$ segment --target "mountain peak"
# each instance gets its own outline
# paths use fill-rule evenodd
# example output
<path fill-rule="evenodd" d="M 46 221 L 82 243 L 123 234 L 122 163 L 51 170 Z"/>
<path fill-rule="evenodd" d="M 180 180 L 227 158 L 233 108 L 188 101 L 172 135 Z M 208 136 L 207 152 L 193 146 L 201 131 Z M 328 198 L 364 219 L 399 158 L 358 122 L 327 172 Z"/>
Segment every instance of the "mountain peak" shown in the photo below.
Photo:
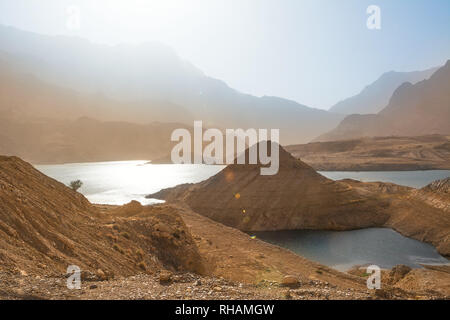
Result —
<path fill-rule="evenodd" d="M 380 112 L 383 108 L 387 106 L 392 95 L 397 88 L 404 83 L 407 82 L 414 84 L 429 78 L 439 68 L 431 68 L 421 71 L 403 72 L 393 71 L 385 72 L 375 81 L 371 84 L 367 86 L 358 94 L 342 101 L 330 108 L 330 111 L 343 114 L 374 114 Z"/>
<path fill-rule="evenodd" d="M 162 198 L 168 201 L 183 199 L 194 211 L 224 224 L 246 231 L 271 230 L 306 229 L 319 225 L 330 228 L 346 229 L 355 220 L 351 217 L 358 212 L 374 212 L 378 223 L 385 219 L 384 214 L 378 214 L 379 207 L 345 184 L 328 179 L 318 173 L 309 166 L 296 159 L 280 146 L 280 169 L 276 175 L 261 175 L 257 165 L 230 165 L 214 176 L 202 182 L 192 185 L 185 185 L 163 190 L 148 197 Z M 365 216 L 361 216 L 359 221 L 363 226 L 371 223 L 365 220 Z"/>
<path fill-rule="evenodd" d="M 71 89 L 81 94 L 96 92 L 103 92 L 106 98 L 128 104 L 111 109 L 118 113 L 127 112 L 127 121 L 142 123 L 152 121 L 167 121 L 166 115 L 170 113 L 172 118 L 169 122 L 182 122 L 190 125 L 193 119 L 201 119 L 220 128 L 277 128 L 284 131 L 280 142 L 284 144 L 306 142 L 323 132 L 329 130 L 337 125 L 344 116 L 312 108 L 281 98 L 262 98 L 240 92 L 221 81 L 208 76 L 176 54 L 173 49 L 157 42 L 150 42 L 136 45 L 124 44 L 114 46 L 93 43 L 87 40 L 81 41 L 72 37 L 43 35 L 17 29 L 0 27 L 0 51 L 10 54 L 4 59 L 6 64 L 17 66 L 17 72 L 33 74 L 46 83 Z M 171 113 L 163 107 L 153 106 L 150 111 L 145 104 L 127 103 L 132 101 L 159 101 L 179 107 Z M 100 113 L 94 117 L 104 120 L 112 119 L 105 113 Z M 58 105 L 65 106 L 66 102 L 61 101 Z M 90 105 L 87 111 L 93 109 Z"/>
<path fill-rule="evenodd" d="M 280 169 L 285 168 L 297 168 L 301 169 L 314 170 L 309 166 L 300 160 L 296 159 L 288 152 L 281 146 L 277 142 L 273 142 L 269 140 L 270 141 L 262 141 L 250 147 L 245 150 L 245 155 L 246 163 L 248 163 L 249 156 L 252 152 L 257 155 L 257 164 L 237 164 L 237 158 L 235 159 L 234 164 L 228 165 L 227 168 L 234 170 L 246 170 L 250 168 L 257 168 L 270 166 L 261 163 L 260 159 L 259 154 L 261 147 L 264 147 L 267 152 L 268 157 L 272 157 L 271 153 L 272 145 L 273 143 L 278 150 L 278 160 Z"/>
<path fill-rule="evenodd" d="M 430 69 L 431 77 L 415 83 L 411 81 L 403 82 L 394 90 L 388 105 L 375 115 L 361 115 L 360 117 L 348 116 L 342 121 L 339 126 L 330 132 L 323 135 L 316 139 L 316 141 L 322 141 L 345 140 L 364 137 L 401 136 L 416 136 L 432 134 L 441 134 L 446 135 L 450 133 L 450 124 L 448 120 L 450 116 L 450 63 L 447 62 L 446 65 L 435 71 Z"/>

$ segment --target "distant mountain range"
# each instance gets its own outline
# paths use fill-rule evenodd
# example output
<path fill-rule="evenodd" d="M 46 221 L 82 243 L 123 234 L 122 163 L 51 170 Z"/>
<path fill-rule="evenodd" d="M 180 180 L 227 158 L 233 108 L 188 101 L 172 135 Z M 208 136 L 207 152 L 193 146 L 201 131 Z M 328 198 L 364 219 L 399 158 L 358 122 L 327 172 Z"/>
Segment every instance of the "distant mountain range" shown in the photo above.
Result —
<path fill-rule="evenodd" d="M 69 88 L 43 81 L 33 74 L 23 73 L 20 67 L 10 63 L 15 60 L 13 56 L 0 52 L 0 113 L 14 114 L 21 117 L 34 117 L 54 119 L 74 120 L 80 117 L 92 117 L 104 120 L 117 120 L 135 122 L 139 117 L 144 120 L 138 122 L 151 122 L 143 119 L 156 119 L 163 122 L 194 120 L 193 116 L 183 107 L 164 101 L 149 100 L 143 101 L 130 101 L 126 102 L 112 99 L 100 93 L 87 93 L 79 92 Z"/>
<path fill-rule="evenodd" d="M 170 139 L 172 131 L 178 128 L 191 128 L 180 121 L 188 119 L 194 120 L 187 110 L 177 105 L 162 101 L 124 102 L 111 99 L 99 94 L 80 93 L 76 91 L 44 82 L 33 75 L 17 73 L 16 67 L 8 64 L 4 54 L 0 54 L 0 155 L 16 155 L 34 163 L 90 162 L 89 161 L 157 159 L 169 153 L 173 145 Z M 139 116 L 145 119 L 158 119 L 163 122 L 149 121 L 145 123 L 132 122 Z M 134 109 L 130 114 L 129 109 Z"/>
<path fill-rule="evenodd" d="M 393 94 L 387 106 L 377 114 L 369 115 L 349 115 L 336 128 L 329 132 L 318 137 L 315 141 L 327 141 L 351 139 L 364 137 L 385 136 L 416 136 L 430 134 L 450 134 L 450 59 L 445 65 L 437 70 L 429 79 L 421 81 L 415 84 L 407 83 L 402 84 Z"/>
<path fill-rule="evenodd" d="M 418 82 L 429 78 L 438 68 L 437 67 L 422 71 L 406 72 L 398 72 L 392 71 L 385 73 L 373 83 L 367 86 L 358 94 L 339 102 L 330 108 L 329 111 L 344 114 L 374 114 L 379 112 L 388 104 L 391 97 L 395 90 L 403 83 L 408 82 L 414 84 Z"/>
<path fill-rule="evenodd" d="M 234 90 L 221 81 L 207 76 L 194 66 L 178 57 L 173 50 L 159 43 L 111 46 L 95 44 L 75 37 L 41 35 L 0 25 L 0 122 L 4 124 L 0 129 L 0 151 L 9 154 L 22 150 L 18 155 L 29 161 L 60 161 L 105 159 L 115 151 L 113 160 L 134 159 L 143 155 L 153 158 L 166 156 L 171 145 L 169 136 L 175 125 L 190 128 L 195 120 L 203 120 L 205 127 L 230 128 L 279 128 L 281 145 L 307 143 L 317 137 L 317 141 L 351 139 L 367 136 L 449 134 L 449 100 L 448 64 L 439 70 L 431 69 L 419 72 L 388 72 L 358 95 L 337 104 L 331 112 L 312 108 L 278 97 L 257 97 Z M 94 141 L 107 145 L 111 125 L 126 137 L 123 148 L 117 143 L 105 152 L 96 154 L 96 149 L 89 144 Z M 91 119 L 92 130 L 87 130 L 104 140 L 86 139 L 77 134 L 69 137 L 70 128 L 80 118 Z M 147 146 L 126 141 L 143 141 L 162 147 L 147 153 L 136 151 Z M 395 90 L 388 106 L 377 114 L 345 116 L 345 113 L 356 112 L 363 114 L 377 111 Z M 153 131 L 148 128 L 156 125 L 156 131 L 164 133 L 147 137 L 138 136 Z M 71 149 L 66 156 L 56 156 L 59 151 Z M 39 155 L 39 150 L 48 150 L 47 156 Z M 406 80 L 414 84 L 401 84 Z M 131 152 L 128 145 L 135 146 Z"/>
<path fill-rule="evenodd" d="M 185 127 L 185 124 L 173 123 L 160 123 L 154 122 L 147 124 L 139 124 L 116 121 L 104 122 L 89 118 L 81 118 L 77 120 L 56 120 L 27 118 L 21 119 L 5 116 L 0 113 L 0 155 L 14 155 L 22 157 L 36 164 L 83 162 L 133 160 L 148 160 L 161 158 L 169 153 L 174 144 L 170 141 L 171 132 L 177 128 Z"/>
<path fill-rule="evenodd" d="M 166 116 L 162 117 L 153 107 L 153 101 L 158 101 L 164 110 L 168 105 L 173 118 L 169 120 L 176 123 L 182 119 L 184 123 L 192 125 L 192 118 L 203 120 L 207 126 L 222 128 L 279 128 L 281 144 L 308 142 L 313 138 L 335 127 L 344 116 L 327 111 L 311 108 L 285 99 L 274 97 L 257 97 L 234 90 L 221 81 L 207 76 L 191 64 L 179 58 L 172 49 L 158 43 L 148 43 L 137 46 L 131 45 L 108 46 L 95 44 L 78 38 L 61 36 L 45 36 L 8 27 L 0 26 L 0 49 L 4 62 L 15 69 L 19 73 L 31 74 L 43 81 L 90 95 L 104 95 L 106 99 L 122 101 L 127 114 L 127 120 L 143 123 L 154 121 L 167 121 Z M 152 113 L 145 110 L 152 109 Z M 117 104 L 110 102 L 119 108 Z"/>

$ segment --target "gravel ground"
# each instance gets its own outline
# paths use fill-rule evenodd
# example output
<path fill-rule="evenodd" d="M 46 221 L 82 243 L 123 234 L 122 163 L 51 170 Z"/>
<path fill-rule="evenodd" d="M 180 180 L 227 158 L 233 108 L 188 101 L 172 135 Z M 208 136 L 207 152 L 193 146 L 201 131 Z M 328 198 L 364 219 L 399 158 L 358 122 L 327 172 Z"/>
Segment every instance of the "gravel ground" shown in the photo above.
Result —
<path fill-rule="evenodd" d="M 70 299 L 143 300 L 215 300 L 220 299 L 229 300 L 284 299 L 314 300 L 321 299 L 373 299 L 373 294 L 369 292 L 358 292 L 352 289 L 344 290 L 338 290 L 328 283 L 315 280 L 300 285 L 296 288 L 288 288 L 274 282 L 264 281 L 254 285 L 232 282 L 220 278 L 202 277 L 192 274 L 172 275 L 169 282 L 161 283 L 159 276 L 144 274 L 105 281 L 83 281 L 80 290 L 69 290 L 66 285 L 66 278 L 46 277 L 23 275 L 14 275 L 3 273 L 0 277 L 1 286 L 0 293 L 0 299 Z"/>

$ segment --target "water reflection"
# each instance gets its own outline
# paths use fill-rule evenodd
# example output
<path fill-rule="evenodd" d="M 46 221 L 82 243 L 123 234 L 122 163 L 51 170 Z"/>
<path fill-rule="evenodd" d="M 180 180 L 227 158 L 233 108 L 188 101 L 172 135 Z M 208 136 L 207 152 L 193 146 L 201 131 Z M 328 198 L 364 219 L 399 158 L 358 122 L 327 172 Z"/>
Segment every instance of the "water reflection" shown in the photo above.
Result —
<path fill-rule="evenodd" d="M 127 203 L 133 200 L 139 201 L 143 204 L 154 204 L 162 201 L 154 199 L 145 199 L 146 195 L 156 192 L 164 188 L 172 187 L 184 183 L 196 183 L 206 179 L 222 170 L 225 166 L 191 165 L 153 165 L 148 163 L 148 161 L 120 161 L 114 162 L 81 163 L 57 165 L 39 165 L 35 167 L 45 174 L 65 184 L 73 180 L 79 179 L 83 181 L 83 186 L 79 191 L 83 194 L 93 203 L 119 205 Z"/>

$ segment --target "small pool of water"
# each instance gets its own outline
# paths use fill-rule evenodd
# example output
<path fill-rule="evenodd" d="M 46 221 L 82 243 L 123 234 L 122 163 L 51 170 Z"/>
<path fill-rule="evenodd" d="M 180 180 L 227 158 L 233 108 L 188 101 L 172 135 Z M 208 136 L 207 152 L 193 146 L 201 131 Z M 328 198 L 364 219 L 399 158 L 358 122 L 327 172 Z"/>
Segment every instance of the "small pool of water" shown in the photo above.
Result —
<path fill-rule="evenodd" d="M 371 228 L 362 230 L 344 231 L 312 231 L 308 230 L 294 231 L 256 232 L 251 234 L 262 240 L 290 250 L 306 258 L 339 270 L 345 271 L 356 265 L 375 264 L 382 268 L 391 268 L 396 265 L 401 264 L 407 265 L 413 268 L 418 268 L 423 264 L 445 264 L 449 262 L 445 257 L 441 256 L 433 246 L 404 236 L 390 229 L 382 228 Z"/>

